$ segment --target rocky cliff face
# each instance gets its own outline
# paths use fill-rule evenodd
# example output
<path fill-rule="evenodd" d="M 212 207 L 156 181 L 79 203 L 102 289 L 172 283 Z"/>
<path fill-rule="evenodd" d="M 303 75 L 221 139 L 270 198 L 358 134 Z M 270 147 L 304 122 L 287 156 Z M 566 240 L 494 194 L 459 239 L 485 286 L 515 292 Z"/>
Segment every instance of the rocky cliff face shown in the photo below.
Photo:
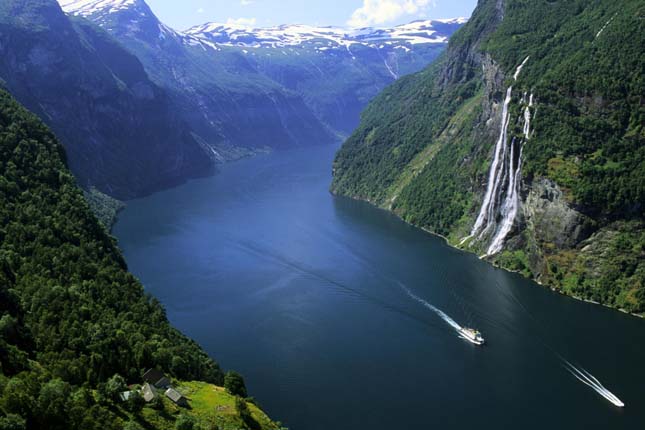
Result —
<path fill-rule="evenodd" d="M 105 33 L 83 21 L 70 21 L 54 0 L 8 0 L 0 7 L 0 76 L 6 88 L 22 103 L 42 118 L 54 130 L 66 147 L 69 165 L 85 188 L 93 187 L 118 198 L 125 199 L 149 193 L 211 171 L 212 164 L 183 121 L 173 112 L 169 96 L 149 79 L 138 59 L 123 49 Z"/>
<path fill-rule="evenodd" d="M 189 34 L 180 33 L 161 23 L 143 0 L 124 2 L 117 0 L 109 2 L 65 2 L 64 7 L 72 15 L 82 17 L 101 27 L 141 60 L 147 72 L 156 83 L 168 92 L 179 115 L 216 160 L 235 158 L 239 153 L 232 148 L 243 148 L 245 152 L 268 148 L 280 148 L 333 142 L 335 137 L 295 92 L 290 91 L 255 70 L 251 62 L 238 50 L 223 49 Z"/>
<path fill-rule="evenodd" d="M 643 70 L 643 57 L 638 47 L 645 38 L 637 19 L 642 11 L 635 1 L 557 4 L 485 1 L 480 2 L 469 23 L 454 36 L 443 61 L 385 90 L 366 110 L 362 123 L 339 152 L 334 164 L 333 192 L 364 199 L 394 211 L 406 221 L 447 237 L 452 244 L 477 253 L 498 265 L 525 274 L 566 293 L 639 313 L 645 309 L 645 269 L 642 213 L 633 210 L 645 206 L 645 194 L 640 177 L 645 174 L 645 134 L 642 128 L 642 86 L 634 70 Z"/>
<path fill-rule="evenodd" d="M 545 242 L 551 243 L 559 248 L 572 248 L 588 237 L 593 224 L 593 220 L 574 209 L 566 199 L 563 191 L 556 183 L 546 178 L 540 178 L 530 184 L 525 184 L 526 196 L 522 201 L 522 214 L 528 229 Z"/>

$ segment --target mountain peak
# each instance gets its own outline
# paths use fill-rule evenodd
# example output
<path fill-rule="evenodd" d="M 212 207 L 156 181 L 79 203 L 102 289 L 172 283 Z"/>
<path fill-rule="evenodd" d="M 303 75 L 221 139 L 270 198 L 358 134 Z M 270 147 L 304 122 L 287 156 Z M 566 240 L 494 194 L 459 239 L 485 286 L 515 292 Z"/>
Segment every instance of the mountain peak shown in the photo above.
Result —
<path fill-rule="evenodd" d="M 58 0 L 58 2 L 65 12 L 83 16 L 89 16 L 99 12 L 105 12 L 112 13 L 117 11 L 131 8 L 134 6 L 146 5 L 143 0 Z"/>
<path fill-rule="evenodd" d="M 57 0 L 62 9 L 69 14 L 89 18 L 93 21 L 101 26 L 110 25 L 115 20 L 125 23 L 133 23 L 140 24 L 147 21 L 153 25 L 158 25 L 158 20 L 148 5 L 144 0 Z"/>
<path fill-rule="evenodd" d="M 355 44 L 367 45 L 372 47 L 391 44 L 402 45 L 431 44 L 445 44 L 452 33 L 465 22 L 465 18 L 453 18 L 455 19 L 424 20 L 389 28 L 377 28 L 369 27 L 356 29 L 330 26 L 315 26 L 300 24 L 291 24 L 260 28 L 211 22 L 193 27 L 187 30 L 185 34 L 210 41 L 221 45 L 255 47 L 279 47 L 294 46 L 310 43 L 326 43 L 330 48 L 337 47 L 348 47 Z"/>
<path fill-rule="evenodd" d="M 128 34 L 135 34 L 151 43 L 158 43 L 168 37 L 178 36 L 177 32 L 160 22 L 148 5 L 144 0 L 57 0 L 61 7 L 66 13 L 90 19 L 91 21 L 109 31 L 120 32 Z"/>

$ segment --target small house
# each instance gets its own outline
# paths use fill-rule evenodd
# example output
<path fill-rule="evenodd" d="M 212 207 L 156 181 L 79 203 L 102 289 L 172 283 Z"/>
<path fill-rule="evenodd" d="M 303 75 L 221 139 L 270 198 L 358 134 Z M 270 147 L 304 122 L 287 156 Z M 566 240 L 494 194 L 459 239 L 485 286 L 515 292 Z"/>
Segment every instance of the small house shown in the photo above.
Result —
<path fill-rule="evenodd" d="M 168 388 L 165 392 L 165 396 L 179 406 L 183 407 L 187 407 L 188 405 L 188 400 L 183 395 L 173 388 Z"/>
<path fill-rule="evenodd" d="M 133 393 L 133 391 L 127 391 L 119 393 L 119 397 L 122 402 L 129 400 L 129 399 Z"/>
<path fill-rule="evenodd" d="M 165 389 L 170 387 L 171 383 L 169 379 L 165 376 L 165 374 L 157 369 L 151 369 L 146 372 L 143 376 L 144 381 L 150 384 L 159 389 Z"/>
<path fill-rule="evenodd" d="M 141 392 L 142 396 L 146 403 L 148 403 L 152 401 L 157 395 L 156 390 L 152 385 L 146 382 L 143 386 L 141 390 Z"/>

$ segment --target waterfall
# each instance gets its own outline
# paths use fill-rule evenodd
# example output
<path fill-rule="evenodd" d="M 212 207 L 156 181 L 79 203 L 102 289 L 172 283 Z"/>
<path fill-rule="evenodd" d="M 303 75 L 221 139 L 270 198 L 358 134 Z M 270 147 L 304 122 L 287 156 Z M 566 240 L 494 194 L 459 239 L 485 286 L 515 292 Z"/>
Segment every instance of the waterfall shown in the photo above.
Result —
<path fill-rule="evenodd" d="M 477 218 L 469 236 L 462 239 L 461 243 L 477 235 L 478 241 L 487 236 L 491 232 L 492 238 L 486 252 L 485 257 L 500 252 L 505 240 L 512 229 L 519 210 L 519 193 L 521 178 L 523 147 L 526 141 L 530 138 L 532 117 L 530 109 L 533 105 L 533 94 L 530 95 L 527 106 L 527 93 L 523 94 L 520 103 L 525 106 L 523 113 L 523 136 L 519 141 L 514 136 L 508 144 L 508 127 L 510 123 L 509 105 L 512 99 L 512 85 L 507 90 L 502 112 L 502 121 L 500 133 L 495 148 L 493 160 L 489 172 L 486 192 Z M 513 77 L 515 81 L 530 57 L 526 57 L 522 63 L 517 67 Z M 501 222 L 497 222 L 501 216 Z"/>
<path fill-rule="evenodd" d="M 530 106 L 532 106 L 533 96 L 533 94 L 531 94 L 530 99 L 529 106 L 526 107 L 524 111 L 524 122 L 523 133 L 525 137 L 526 140 L 528 140 L 530 136 L 530 125 L 531 117 Z"/>
<path fill-rule="evenodd" d="M 529 140 L 530 136 L 531 115 L 530 108 L 533 103 L 533 94 L 530 94 L 529 105 L 525 107 L 524 111 L 523 140 L 520 144 L 520 150 L 517 162 L 517 167 L 514 169 L 514 159 L 515 137 L 511 143 L 511 152 L 509 170 L 510 177 L 505 201 L 502 207 L 502 213 L 503 217 L 500 228 L 491 243 L 487 251 L 486 256 L 492 255 L 502 250 L 505 239 L 512 229 L 519 207 L 519 188 L 521 177 L 521 173 L 523 149 L 524 143 Z"/>
<path fill-rule="evenodd" d="M 516 82 L 522 69 L 527 62 L 529 60 L 530 56 L 527 56 L 521 64 L 517 67 L 513 77 Z"/>
<path fill-rule="evenodd" d="M 596 40 L 603 32 L 606 28 L 614 19 L 617 16 L 618 12 L 611 17 L 598 32 L 595 37 Z"/>
<path fill-rule="evenodd" d="M 506 199 L 502 207 L 502 212 L 503 218 L 501 224 L 488 249 L 485 256 L 489 256 L 501 251 L 505 240 L 512 228 L 519 208 L 519 186 L 521 170 L 521 160 L 523 149 L 521 146 L 517 168 L 513 170 L 513 163 L 511 162 L 509 166 L 509 172 L 513 173 L 509 184 L 509 190 L 507 193 Z"/>
<path fill-rule="evenodd" d="M 524 138 L 520 144 L 520 149 L 516 169 L 514 166 L 514 159 L 515 137 L 511 143 L 511 148 L 508 172 L 509 176 L 509 182 L 505 200 L 501 210 L 502 218 L 502 222 L 487 251 L 485 256 L 489 256 L 498 253 L 502 249 L 505 239 L 510 232 L 514 224 L 519 208 L 519 189 L 521 178 L 521 173 L 523 149 L 524 143 L 529 140 L 530 136 L 531 115 L 530 108 L 533 103 L 533 94 L 530 94 L 529 105 L 524 108 L 524 119 L 523 132 Z"/>
<path fill-rule="evenodd" d="M 479 214 L 469 236 L 463 239 L 462 243 L 479 233 L 483 225 L 490 217 L 493 196 L 498 186 L 499 180 L 498 172 L 500 169 L 500 159 L 503 157 L 502 152 L 505 148 L 507 128 L 510 121 L 510 116 L 508 112 L 508 108 L 511 101 L 512 87 L 508 87 L 502 113 L 502 121 L 500 133 L 495 149 L 493 162 L 490 169 L 489 173 L 487 189 L 485 195 Z"/>

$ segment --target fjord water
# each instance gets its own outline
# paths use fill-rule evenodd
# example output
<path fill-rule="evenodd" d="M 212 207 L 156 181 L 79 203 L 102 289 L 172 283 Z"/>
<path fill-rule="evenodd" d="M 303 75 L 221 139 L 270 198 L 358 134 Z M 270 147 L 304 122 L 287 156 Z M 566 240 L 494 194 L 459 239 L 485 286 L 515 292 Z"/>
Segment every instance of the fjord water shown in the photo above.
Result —
<path fill-rule="evenodd" d="M 474 256 L 448 247 L 443 240 L 425 233 L 368 204 L 330 195 L 331 165 L 336 146 L 321 146 L 255 157 L 223 166 L 219 174 L 129 203 L 114 230 L 132 273 L 139 277 L 149 292 L 163 303 L 173 324 L 198 342 L 225 368 L 234 368 L 244 375 L 250 392 L 274 419 L 283 421 L 292 430 L 394 429 L 545 428 L 639 428 L 645 420 L 645 321 L 609 309 L 563 297 L 516 275 L 494 268 Z M 619 410 L 568 372 L 563 359 L 589 371 L 627 405 Z M 406 291 L 438 308 L 460 324 L 480 329 L 488 343 L 482 348 L 458 338 L 455 329 Z"/>

